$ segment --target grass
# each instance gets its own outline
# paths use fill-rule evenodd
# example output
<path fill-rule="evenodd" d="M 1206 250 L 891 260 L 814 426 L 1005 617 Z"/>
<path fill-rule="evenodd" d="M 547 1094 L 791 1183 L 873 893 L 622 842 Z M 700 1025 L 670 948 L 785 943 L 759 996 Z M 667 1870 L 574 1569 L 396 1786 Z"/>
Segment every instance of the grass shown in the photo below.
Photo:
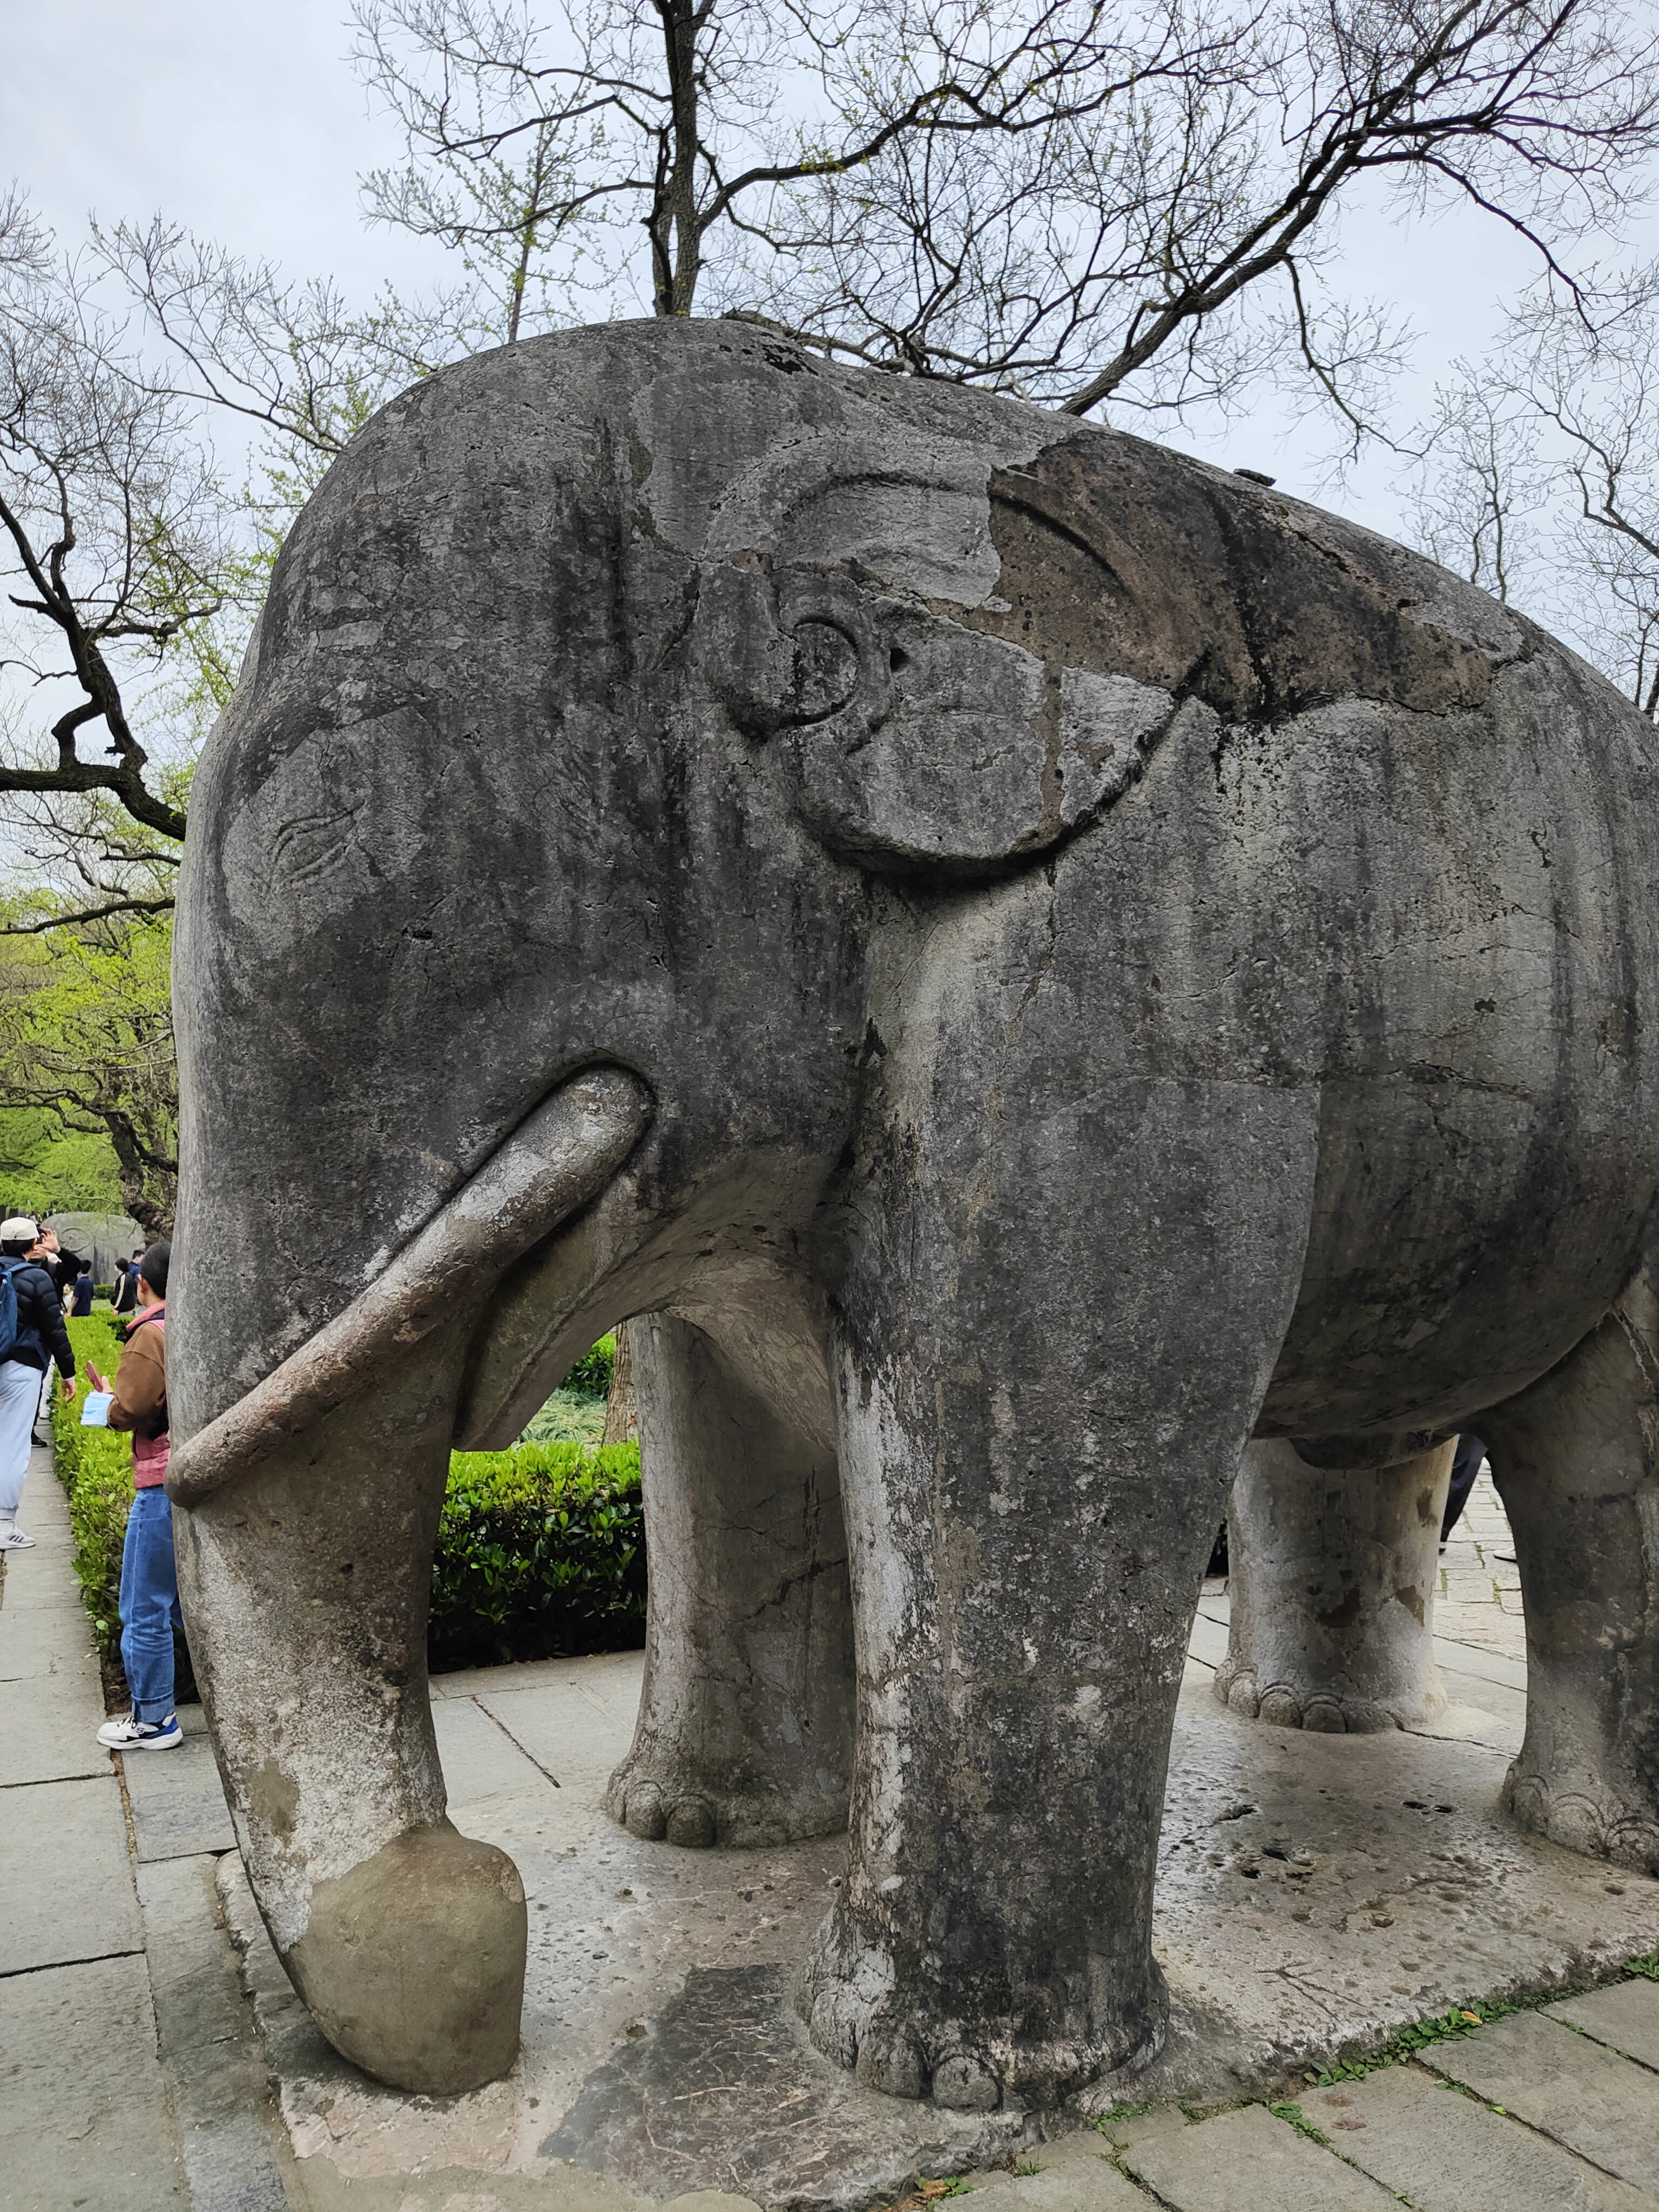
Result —
<path fill-rule="evenodd" d="M 1302 2112 L 1299 2105 L 1290 2101 L 1270 2102 L 1267 2108 L 1273 2116 L 1292 2127 L 1297 2132 L 1322 2148 L 1331 2148 L 1328 2139 Z"/>

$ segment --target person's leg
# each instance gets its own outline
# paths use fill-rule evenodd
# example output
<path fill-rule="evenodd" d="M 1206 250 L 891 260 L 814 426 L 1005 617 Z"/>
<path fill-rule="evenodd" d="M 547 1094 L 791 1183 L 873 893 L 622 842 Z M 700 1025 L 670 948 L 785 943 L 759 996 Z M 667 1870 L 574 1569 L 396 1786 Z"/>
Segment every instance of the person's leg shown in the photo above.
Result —
<path fill-rule="evenodd" d="M 15 1525 L 29 1460 L 34 1407 L 39 1382 L 38 1372 L 21 1361 L 0 1361 L 0 1548 L 27 1548 L 33 1540 L 23 1535 Z"/>
<path fill-rule="evenodd" d="M 134 1717 L 141 1722 L 157 1723 L 172 1717 L 174 1708 L 173 1621 L 179 1607 L 170 1503 L 161 1487 L 137 1490 L 129 1519 L 124 1553 L 120 1602 L 122 1622 L 121 1650 L 131 1695 Z"/>
<path fill-rule="evenodd" d="M 1483 1438 L 1471 1432 L 1463 1432 L 1458 1438 L 1439 1542 L 1443 1547 L 1462 1516 L 1487 1451 Z"/>

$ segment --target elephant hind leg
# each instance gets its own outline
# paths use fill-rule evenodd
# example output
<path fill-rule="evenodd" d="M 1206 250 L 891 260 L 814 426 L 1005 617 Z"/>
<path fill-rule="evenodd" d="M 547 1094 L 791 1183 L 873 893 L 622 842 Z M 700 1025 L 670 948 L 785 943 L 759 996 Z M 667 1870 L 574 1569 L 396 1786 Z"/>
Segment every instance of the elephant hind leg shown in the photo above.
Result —
<path fill-rule="evenodd" d="M 763 1406 L 708 1334 L 681 1319 L 658 1314 L 630 1324 L 640 1412 L 650 1579 L 646 1675 L 633 1746 L 610 1784 L 605 1809 L 637 1835 L 690 1845 L 757 1846 L 833 1832 L 847 1826 L 854 1717 L 851 1604 L 836 1462 Z"/>
<path fill-rule="evenodd" d="M 526 1903 L 515 1868 L 499 1850 L 461 1836 L 449 1822 L 428 1699 L 425 1645 L 432 1555 L 446 1479 L 460 1353 L 436 1362 L 420 1346 L 375 1391 L 345 1404 L 244 1477 L 174 1517 L 186 1623 L 240 1844 L 264 1919 L 290 1978 L 335 2047 L 368 2073 L 401 2087 L 441 2095 L 476 2087 L 505 2071 L 516 2056 L 526 1943 Z"/>
<path fill-rule="evenodd" d="M 1245 1453 L 1229 1509 L 1230 1619 L 1228 1656 L 1215 1679 L 1215 1695 L 1243 1717 L 1331 1733 L 1372 1733 L 1420 1723 L 1443 1710 L 1447 1700 L 1432 1658 L 1432 1598 L 1437 1575 L 1437 1545 L 1455 1440 L 1392 1467 L 1351 1471 L 1311 1466 L 1285 1440 L 1252 1443 Z"/>
<path fill-rule="evenodd" d="M 1524 1607 L 1528 1670 L 1527 1734 L 1504 1783 L 1504 1802 L 1518 1824 L 1571 1849 L 1659 1876 L 1659 1338 L 1652 1296 L 1639 1284 L 1563 1362 L 1516 1397 L 1480 1416 L 1480 1427 L 1515 1540 Z"/>

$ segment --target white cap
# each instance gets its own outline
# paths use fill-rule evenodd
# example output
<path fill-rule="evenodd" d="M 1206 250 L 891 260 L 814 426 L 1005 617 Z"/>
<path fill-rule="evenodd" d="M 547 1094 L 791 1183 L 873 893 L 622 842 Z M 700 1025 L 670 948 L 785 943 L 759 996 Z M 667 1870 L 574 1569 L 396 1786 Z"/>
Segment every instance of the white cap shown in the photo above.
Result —
<path fill-rule="evenodd" d="M 33 1218 L 26 1217 L 11 1217 L 0 1223 L 0 1243 L 20 1242 L 33 1243 L 39 1241 L 40 1232 L 37 1224 Z"/>

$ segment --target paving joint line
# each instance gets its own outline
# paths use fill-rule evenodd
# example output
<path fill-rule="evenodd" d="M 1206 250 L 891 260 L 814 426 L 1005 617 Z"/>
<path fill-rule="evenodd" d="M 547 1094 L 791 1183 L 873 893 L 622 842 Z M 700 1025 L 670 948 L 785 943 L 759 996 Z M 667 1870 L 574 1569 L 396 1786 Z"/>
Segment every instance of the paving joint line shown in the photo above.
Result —
<path fill-rule="evenodd" d="M 40 1778 L 15 1782 L 0 1784 L 0 1790 L 49 1787 L 88 1780 L 100 1780 L 105 1778 L 100 1771 L 82 1774 Z"/>
<path fill-rule="evenodd" d="M 1617 2183 L 1633 2187 L 1628 2178 L 1602 2165 L 1589 2154 L 1569 2143 L 1540 2124 L 1534 2122 L 1508 2107 L 1498 2106 L 1475 2091 L 1427 2064 L 1423 2059 L 1416 2057 L 1406 2063 L 1420 2067 L 1436 2079 L 1439 2086 L 1462 2095 L 1492 2115 L 1516 2124 L 1522 2131 L 1561 2149 L 1569 2159 L 1579 2162 Z"/>
<path fill-rule="evenodd" d="M 556 1790 L 562 1787 L 555 1775 L 523 1744 L 516 1738 L 497 1716 L 475 1695 L 469 1699 L 495 1724 L 509 1742 L 544 1775 Z"/>
<path fill-rule="evenodd" d="M 106 1961 L 123 1958 L 145 1956 L 144 1947 L 141 1946 L 87 1956 L 47 1961 L 33 1966 L 0 1970 L 0 1980 L 20 1978 L 32 1974 L 52 1972 L 66 1967 Z"/>

